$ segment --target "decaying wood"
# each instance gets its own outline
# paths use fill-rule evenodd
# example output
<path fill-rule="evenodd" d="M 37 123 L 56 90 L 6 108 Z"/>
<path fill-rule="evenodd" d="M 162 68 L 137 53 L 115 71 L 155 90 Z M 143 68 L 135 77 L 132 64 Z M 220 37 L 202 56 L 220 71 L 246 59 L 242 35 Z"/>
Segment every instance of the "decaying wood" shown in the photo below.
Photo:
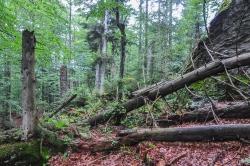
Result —
<path fill-rule="evenodd" d="M 56 109 L 53 113 L 49 115 L 49 118 L 51 118 L 61 110 L 68 105 L 71 101 L 77 97 L 77 94 L 72 95 L 69 99 L 68 99 L 64 102 L 63 103 L 61 106 Z"/>
<path fill-rule="evenodd" d="M 22 112 L 23 118 L 22 123 L 23 135 L 23 139 L 27 140 L 29 136 L 34 134 L 34 130 L 37 122 L 35 104 L 35 68 L 34 70 L 35 64 L 35 49 L 36 41 L 35 37 L 34 32 L 29 32 L 28 30 L 24 30 L 22 34 L 22 65 L 21 69 L 22 79 L 22 108 L 23 114 Z"/>
<path fill-rule="evenodd" d="M 124 111 L 118 110 L 112 111 L 114 110 L 110 110 L 102 112 L 94 117 L 90 118 L 84 122 L 88 123 L 93 126 L 102 123 L 107 122 L 112 116 L 115 117 L 120 117 L 131 111 L 140 107 L 144 105 L 150 101 L 153 101 L 157 99 L 165 96 L 185 87 L 190 85 L 195 82 L 202 80 L 210 76 L 215 75 L 224 71 L 225 71 L 225 67 L 228 70 L 232 69 L 237 68 L 240 66 L 246 66 L 250 64 L 250 53 L 245 53 L 247 54 L 243 54 L 236 57 L 229 58 L 225 60 L 221 61 L 215 61 L 210 63 L 184 75 L 159 87 L 148 92 L 145 96 L 143 95 L 138 96 L 131 99 L 126 102 L 122 105 L 124 109 Z"/>
<path fill-rule="evenodd" d="M 187 127 L 165 128 L 140 129 L 138 129 L 133 133 L 127 135 L 123 137 L 119 137 L 111 141 L 106 141 L 91 145 L 88 146 L 89 150 L 94 151 L 105 151 L 109 150 L 116 149 L 122 146 L 134 145 L 140 142 L 145 141 L 155 141 L 176 142 L 180 142 L 178 141 L 186 142 L 209 141 L 239 141 L 241 138 L 246 139 L 250 139 L 250 124 L 227 124 L 225 125 L 209 125 L 205 126 Z"/>
<path fill-rule="evenodd" d="M 162 127 L 167 127 L 173 125 L 180 124 L 186 122 L 204 122 L 215 119 L 214 118 L 214 116 L 210 108 L 205 108 L 207 109 L 201 109 L 191 112 L 180 115 L 174 115 L 167 117 L 161 117 L 161 118 L 157 120 L 159 126 Z M 250 118 L 250 102 L 240 102 L 242 103 L 238 103 L 231 105 L 229 105 L 224 108 L 215 109 L 214 112 L 215 113 L 217 117 L 227 119 L 233 118 L 236 119 L 243 119 Z"/>

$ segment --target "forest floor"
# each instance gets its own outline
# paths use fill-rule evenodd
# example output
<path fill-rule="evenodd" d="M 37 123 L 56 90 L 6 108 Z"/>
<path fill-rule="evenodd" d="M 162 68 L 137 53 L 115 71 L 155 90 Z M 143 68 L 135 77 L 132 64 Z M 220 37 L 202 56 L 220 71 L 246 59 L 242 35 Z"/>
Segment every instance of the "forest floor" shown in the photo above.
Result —
<path fill-rule="evenodd" d="M 222 166 L 233 166 L 248 165 L 246 159 L 250 157 L 250 142 L 245 141 L 217 142 L 199 142 L 187 143 L 175 142 L 171 143 L 167 142 L 142 142 L 136 146 L 130 147 L 121 147 L 119 150 L 107 152 L 100 152 L 92 153 L 86 149 L 91 145 L 105 140 L 114 138 L 118 129 L 108 134 L 103 132 L 100 128 L 98 128 L 91 131 L 91 139 L 86 140 L 82 139 L 78 139 L 79 148 L 78 152 L 68 152 L 67 155 L 57 155 L 52 157 L 49 161 L 49 165 L 54 166 L 140 166 L 144 165 L 155 166 Z M 250 124 L 250 119 L 245 120 L 220 120 L 220 124 L 232 124 L 236 123 L 241 124 Z M 175 127 L 206 125 L 216 124 L 212 121 L 207 123 L 186 123 Z"/>

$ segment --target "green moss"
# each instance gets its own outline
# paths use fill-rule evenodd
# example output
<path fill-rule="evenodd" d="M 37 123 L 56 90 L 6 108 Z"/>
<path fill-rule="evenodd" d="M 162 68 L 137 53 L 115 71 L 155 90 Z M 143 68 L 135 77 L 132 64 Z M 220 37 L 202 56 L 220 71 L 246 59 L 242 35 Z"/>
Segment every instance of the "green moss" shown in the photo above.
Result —
<path fill-rule="evenodd" d="M 31 141 L 29 142 L 19 142 L 11 144 L 4 144 L 0 146 L 0 165 L 2 162 L 2 164 L 7 162 L 9 164 L 22 161 L 22 162 L 27 163 L 37 163 L 42 160 L 42 158 L 40 154 L 40 145 L 38 141 Z"/>
<path fill-rule="evenodd" d="M 221 12 L 229 8 L 230 4 L 231 4 L 232 0 L 224 0 L 221 5 L 219 11 Z"/>

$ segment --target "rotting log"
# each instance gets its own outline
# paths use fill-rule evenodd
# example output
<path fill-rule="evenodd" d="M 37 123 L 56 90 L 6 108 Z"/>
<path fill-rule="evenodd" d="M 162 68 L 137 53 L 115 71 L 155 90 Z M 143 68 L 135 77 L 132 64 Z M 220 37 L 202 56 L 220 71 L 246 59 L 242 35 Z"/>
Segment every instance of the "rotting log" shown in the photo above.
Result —
<path fill-rule="evenodd" d="M 161 117 L 157 120 L 159 127 L 169 127 L 169 126 L 183 123 L 188 122 L 204 122 L 215 119 L 214 118 L 214 116 L 210 107 L 205 109 L 199 109 L 195 111 L 182 114 L 183 115 L 174 115 L 166 117 Z M 225 119 L 245 119 L 250 118 L 250 102 L 243 102 L 232 105 L 229 105 L 223 108 L 219 108 L 214 110 L 214 112 L 217 116 L 217 117 Z"/>
<path fill-rule="evenodd" d="M 209 125 L 205 126 L 187 127 L 163 128 L 141 129 L 136 129 L 128 135 L 121 137 L 119 137 L 111 141 L 98 142 L 98 143 L 92 145 L 88 145 L 88 147 L 81 147 L 84 148 L 88 148 L 92 151 L 106 151 L 114 149 L 117 149 L 122 146 L 134 145 L 140 142 L 145 141 L 154 141 L 177 142 L 187 142 L 210 141 L 239 141 L 242 139 L 250 140 L 250 124 L 227 124 L 225 125 Z"/>
<path fill-rule="evenodd" d="M 36 133 L 38 137 L 43 139 L 46 143 L 55 147 L 59 149 L 60 150 L 65 150 L 67 146 L 66 141 L 65 141 L 61 138 L 59 136 L 56 132 L 51 131 L 46 128 L 45 128 L 40 124 L 38 124 L 36 128 Z"/>
<path fill-rule="evenodd" d="M 110 110 L 104 111 L 93 117 L 83 122 L 90 124 L 92 126 L 103 123 L 107 122 L 111 117 L 118 117 L 118 118 L 123 116 L 127 113 L 144 105 L 150 101 L 153 101 L 157 99 L 165 96 L 185 87 L 190 85 L 195 82 L 202 80 L 210 76 L 215 75 L 224 71 L 225 71 L 225 67 L 228 70 L 236 68 L 242 66 L 246 66 L 250 64 L 250 53 L 246 53 L 235 57 L 229 58 L 225 60 L 221 61 L 217 60 L 190 72 L 180 77 L 161 86 L 147 93 L 147 95 L 141 95 L 131 99 L 121 105 L 124 109 L 124 111 L 118 110 Z"/>

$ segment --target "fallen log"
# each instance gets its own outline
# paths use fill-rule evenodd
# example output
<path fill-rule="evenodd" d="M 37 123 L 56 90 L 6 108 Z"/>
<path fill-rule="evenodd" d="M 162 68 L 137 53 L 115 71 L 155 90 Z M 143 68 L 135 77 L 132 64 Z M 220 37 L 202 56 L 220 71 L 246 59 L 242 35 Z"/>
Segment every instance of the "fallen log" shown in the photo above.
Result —
<path fill-rule="evenodd" d="M 39 141 L 35 140 L 32 140 L 28 142 L 16 142 L 8 144 L 1 144 L 0 147 L 0 165 L 42 165 L 42 160 L 43 160 L 41 152 L 40 145 Z"/>
<path fill-rule="evenodd" d="M 163 128 L 143 129 L 139 129 L 123 137 L 118 137 L 117 139 L 110 141 L 106 141 L 92 145 L 88 146 L 89 149 L 93 151 L 105 151 L 118 148 L 122 146 L 134 145 L 140 142 L 145 141 L 154 141 L 177 142 L 186 142 L 209 141 L 239 141 L 242 139 L 250 140 L 250 124 L 227 124 L 225 125 L 213 125 L 203 126 L 189 127 Z"/>
<path fill-rule="evenodd" d="M 157 99 L 165 96 L 185 87 L 190 85 L 195 82 L 202 80 L 210 76 L 215 75 L 224 71 L 225 71 L 225 67 L 227 70 L 236 68 L 242 66 L 246 66 L 250 64 L 250 53 L 246 53 L 238 56 L 226 59 L 227 60 L 219 61 L 217 60 L 186 74 L 181 77 L 162 85 L 158 88 L 146 93 L 148 95 L 141 95 L 131 99 L 121 105 L 125 109 L 123 110 L 112 110 L 104 111 L 93 117 L 83 122 L 90 124 L 92 126 L 103 123 L 107 122 L 111 117 L 118 117 L 118 118 L 123 116 L 127 113 L 144 105 L 149 101 L 153 101 Z"/>
<path fill-rule="evenodd" d="M 211 108 L 208 108 L 204 109 L 199 109 L 195 111 L 182 114 L 183 115 L 174 115 L 166 117 L 161 117 L 157 120 L 159 128 L 160 127 L 169 127 L 169 126 L 183 123 L 188 122 L 204 122 L 215 119 L 214 118 L 214 116 L 211 110 Z M 214 110 L 214 112 L 217 116 L 217 117 L 225 119 L 245 119 L 250 118 L 250 102 L 243 102 L 232 105 L 229 105 L 223 108 L 219 108 Z"/>
<path fill-rule="evenodd" d="M 77 94 L 72 95 L 71 97 L 61 104 L 62 105 L 58 107 L 54 112 L 49 115 L 49 118 L 51 118 L 61 110 L 68 105 L 71 101 L 77 97 Z"/>

